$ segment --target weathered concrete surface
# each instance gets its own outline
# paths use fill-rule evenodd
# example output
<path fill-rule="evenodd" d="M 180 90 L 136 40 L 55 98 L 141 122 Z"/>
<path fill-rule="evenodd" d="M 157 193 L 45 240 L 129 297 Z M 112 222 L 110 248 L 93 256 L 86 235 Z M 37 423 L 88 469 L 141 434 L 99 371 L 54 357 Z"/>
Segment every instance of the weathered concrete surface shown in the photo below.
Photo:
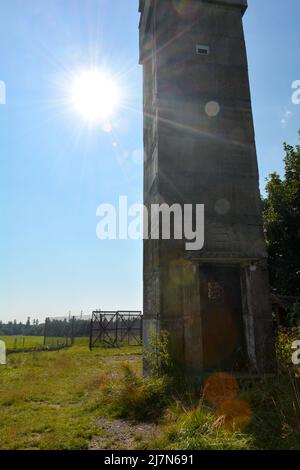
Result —
<path fill-rule="evenodd" d="M 146 327 L 158 321 L 160 330 L 165 329 L 170 332 L 170 345 L 173 358 L 187 370 L 200 371 L 216 368 L 250 368 L 261 372 L 273 369 L 274 348 L 265 247 L 262 226 L 257 161 L 249 84 L 247 59 L 242 20 L 247 4 L 245 0 L 193 0 L 189 2 L 174 2 L 170 0 L 141 0 L 140 46 L 144 75 L 144 200 L 146 205 L 159 202 L 186 204 L 205 204 L 205 246 L 201 252 L 185 252 L 184 240 L 149 240 L 144 242 L 144 288 L 145 344 L 149 344 L 150 328 Z M 209 46 L 209 55 L 196 54 L 196 45 Z M 239 351 L 243 351 L 243 359 L 237 359 Z M 226 332 L 226 338 L 221 337 L 222 331 Z M 232 276 L 232 283 L 225 280 Z"/>

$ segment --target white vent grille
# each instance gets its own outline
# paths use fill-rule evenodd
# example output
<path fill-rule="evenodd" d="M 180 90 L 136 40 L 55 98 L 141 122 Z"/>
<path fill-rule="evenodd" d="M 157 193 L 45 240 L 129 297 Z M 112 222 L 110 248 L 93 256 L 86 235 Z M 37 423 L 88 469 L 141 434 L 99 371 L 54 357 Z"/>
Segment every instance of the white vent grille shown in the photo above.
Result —
<path fill-rule="evenodd" d="M 207 45 L 196 45 L 196 53 L 199 55 L 206 55 L 206 56 L 210 55 L 210 47 Z"/>

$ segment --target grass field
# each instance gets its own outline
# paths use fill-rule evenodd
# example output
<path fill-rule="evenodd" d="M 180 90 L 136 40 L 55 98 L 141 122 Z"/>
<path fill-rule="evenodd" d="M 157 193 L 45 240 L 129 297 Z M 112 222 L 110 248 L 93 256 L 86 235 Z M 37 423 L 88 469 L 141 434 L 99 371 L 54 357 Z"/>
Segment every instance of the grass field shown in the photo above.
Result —
<path fill-rule="evenodd" d="M 0 340 L 2 340 L 5 342 L 8 352 L 18 350 L 18 351 L 34 349 L 40 350 L 41 349 L 48 348 L 50 349 L 60 347 L 65 345 L 67 341 L 66 338 L 57 337 L 55 338 L 47 338 L 46 344 L 44 345 L 44 336 L 23 336 L 19 335 L 9 336 L 0 336 Z M 89 346 L 89 337 L 79 337 L 74 339 L 74 344 L 78 346 Z M 70 338 L 68 338 L 68 344 L 71 342 Z"/>
<path fill-rule="evenodd" d="M 125 349 L 121 351 L 109 349 L 90 352 L 87 348 L 75 347 L 55 352 L 40 352 L 12 354 L 8 356 L 8 366 L 0 366 L 0 449 L 83 449 L 87 448 L 92 437 L 102 433 L 101 427 L 96 425 L 97 417 L 105 415 L 104 410 L 99 406 L 95 409 L 94 404 L 99 398 L 99 384 L 104 376 L 111 373 L 112 368 L 117 373 L 118 364 L 126 359 L 130 361 L 134 358 L 135 367 L 139 370 L 141 361 L 140 351 L 135 348 Z"/>
<path fill-rule="evenodd" d="M 235 396 L 228 385 L 233 383 L 232 379 L 220 375 L 209 388 L 211 404 L 205 402 L 205 389 L 190 388 L 188 384 L 176 384 L 163 377 L 143 379 L 141 375 L 142 365 L 141 348 L 131 347 L 116 349 L 96 349 L 91 352 L 85 347 L 75 346 L 58 351 L 9 354 L 7 366 L 0 366 L 0 449 L 190 449 L 300 449 L 300 393 L 299 380 L 287 374 L 241 384 L 238 391 L 234 389 Z M 216 383 L 219 387 L 218 392 L 227 393 L 226 400 L 219 403 L 216 399 Z"/>
<path fill-rule="evenodd" d="M 0 336 L 0 340 L 2 340 L 6 343 L 6 347 L 8 350 L 23 349 L 40 348 L 43 346 L 44 338 L 43 336 L 19 336 L 15 335 L 17 336 Z"/>

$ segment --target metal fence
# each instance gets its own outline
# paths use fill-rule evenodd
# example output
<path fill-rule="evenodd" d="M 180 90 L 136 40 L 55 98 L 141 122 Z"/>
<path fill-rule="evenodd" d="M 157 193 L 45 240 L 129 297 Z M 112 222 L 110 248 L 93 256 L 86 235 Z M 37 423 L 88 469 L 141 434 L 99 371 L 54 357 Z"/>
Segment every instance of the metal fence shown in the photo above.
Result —
<path fill-rule="evenodd" d="M 78 316 L 56 317 L 49 317 L 45 319 L 44 340 L 44 347 L 51 349 L 57 348 L 58 349 L 74 345 L 84 345 L 89 346 L 90 338 L 91 315 L 82 315 Z"/>
<path fill-rule="evenodd" d="M 19 352 L 36 351 L 43 350 L 43 336 L 30 336 L 14 335 L 4 336 L 0 335 L 0 341 L 5 341 L 6 349 L 7 353 Z"/>
<path fill-rule="evenodd" d="M 107 347 L 118 347 L 128 345 L 142 345 L 142 339 L 143 319 L 141 311 L 100 311 L 98 310 L 89 315 L 53 317 L 47 317 L 44 323 L 38 324 L 38 330 L 32 331 L 32 336 L 20 335 L 1 336 L 0 338 L 6 343 L 7 351 L 11 352 L 47 350 L 55 350 L 76 345 L 89 347 L 91 349 L 98 346 Z"/>
<path fill-rule="evenodd" d="M 91 318 L 90 339 L 90 347 L 91 351 L 95 347 L 99 346 L 116 347 L 127 345 L 141 345 L 142 341 L 143 319 L 141 311 L 94 311 Z"/>

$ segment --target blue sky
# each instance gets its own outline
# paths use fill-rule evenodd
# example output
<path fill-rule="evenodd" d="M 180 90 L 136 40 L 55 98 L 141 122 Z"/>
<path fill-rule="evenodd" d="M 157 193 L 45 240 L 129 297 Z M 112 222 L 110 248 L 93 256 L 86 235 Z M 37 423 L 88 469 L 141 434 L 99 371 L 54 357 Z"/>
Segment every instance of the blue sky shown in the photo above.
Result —
<path fill-rule="evenodd" d="M 127 195 L 131 203 L 142 200 L 142 166 L 140 157 L 142 146 L 142 71 L 138 63 L 138 0 L 0 0 L 0 79 L 6 82 L 8 103 L 0 106 L 0 203 L 1 222 L 0 243 L 0 320 L 25 319 L 27 315 L 42 319 L 47 315 L 77 314 L 82 310 L 88 314 L 93 308 L 112 309 L 142 309 L 142 243 L 135 241 L 99 241 L 96 236 L 96 209 L 102 202 L 115 203 L 120 195 Z M 287 141 L 293 144 L 297 142 L 297 131 L 300 127 L 300 106 L 291 104 L 292 82 L 300 78 L 300 57 L 299 0 L 249 0 L 249 9 L 244 18 L 261 182 L 262 190 L 265 177 L 273 170 L 282 171 L 282 142 Z M 92 64 L 100 65 L 117 80 L 123 97 L 122 106 L 115 115 L 111 134 L 104 131 L 99 127 L 90 128 L 65 104 L 70 88 L 70 76 Z"/>

